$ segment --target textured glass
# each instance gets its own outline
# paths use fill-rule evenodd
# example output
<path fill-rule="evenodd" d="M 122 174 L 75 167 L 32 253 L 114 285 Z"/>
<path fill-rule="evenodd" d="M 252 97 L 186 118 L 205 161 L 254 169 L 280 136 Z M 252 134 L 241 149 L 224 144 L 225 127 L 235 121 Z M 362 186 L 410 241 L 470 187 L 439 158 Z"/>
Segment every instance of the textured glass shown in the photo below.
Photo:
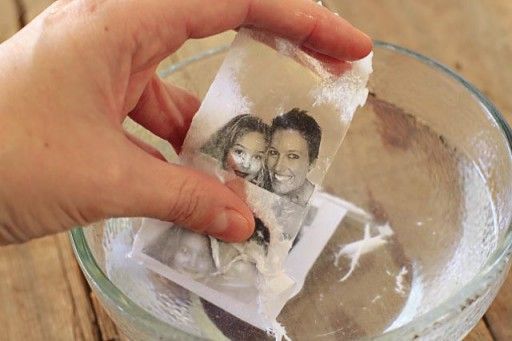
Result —
<path fill-rule="evenodd" d="M 356 217 L 347 217 L 341 224 L 310 272 L 302 292 L 288 303 L 278 319 L 294 340 L 309 340 L 315 337 L 326 340 L 369 338 L 380 339 L 414 339 L 451 340 L 463 337 L 479 320 L 495 296 L 508 270 L 512 240 L 510 225 L 512 210 L 512 161 L 510 149 L 510 130 L 494 107 L 459 76 L 430 60 L 406 50 L 383 43 L 376 43 L 373 72 L 369 85 L 371 93 L 366 106 L 357 112 L 344 142 L 325 178 L 324 189 L 367 210 L 374 218 L 373 226 L 388 222 L 394 233 L 385 245 L 357 259 L 357 265 L 351 270 L 351 259 L 335 256 L 342 246 L 363 239 L 365 227 Z M 148 272 L 127 257 L 139 219 L 116 219 L 73 231 L 72 237 L 78 258 L 89 282 L 111 316 L 125 334 L 133 339 L 191 339 L 195 337 L 222 339 L 223 335 L 235 339 L 263 338 L 263 333 L 240 322 L 176 285 Z M 219 48 L 162 71 L 164 78 L 204 96 L 221 62 L 225 49 Z M 176 156 L 165 143 L 131 122 L 126 122 L 126 128 L 156 146 L 170 159 Z M 352 270 L 346 281 L 339 280 Z"/>

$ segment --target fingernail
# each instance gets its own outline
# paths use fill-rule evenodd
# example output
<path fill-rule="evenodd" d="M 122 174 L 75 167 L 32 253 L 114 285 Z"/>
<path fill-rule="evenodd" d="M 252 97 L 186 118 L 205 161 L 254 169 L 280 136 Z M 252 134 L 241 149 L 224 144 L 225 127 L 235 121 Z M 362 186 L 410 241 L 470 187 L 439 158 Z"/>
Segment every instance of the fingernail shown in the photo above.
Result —
<path fill-rule="evenodd" d="M 212 221 L 209 228 L 208 227 L 207 233 L 217 238 L 228 241 L 240 241 L 248 237 L 249 233 L 250 225 L 248 220 L 238 212 L 233 210 L 228 209 L 218 214 Z"/>

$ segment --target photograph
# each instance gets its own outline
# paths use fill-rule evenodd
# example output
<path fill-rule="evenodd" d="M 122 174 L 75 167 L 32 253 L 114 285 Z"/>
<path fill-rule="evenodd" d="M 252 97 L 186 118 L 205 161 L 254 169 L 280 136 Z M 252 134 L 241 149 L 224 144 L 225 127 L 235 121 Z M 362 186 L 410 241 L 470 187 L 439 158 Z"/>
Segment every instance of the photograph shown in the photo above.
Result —
<path fill-rule="evenodd" d="M 285 42 L 278 40 L 270 44 L 253 31 L 241 30 L 233 43 L 190 126 L 180 156 L 184 164 L 198 167 L 203 156 L 212 158 L 217 163 L 205 170 L 216 176 L 220 170 L 244 179 L 246 183 L 254 184 L 295 204 L 305 207 L 315 189 L 319 187 L 349 125 L 352 116 L 340 109 L 337 99 L 326 95 L 325 78 L 292 57 L 270 46 L 280 46 Z"/>
<path fill-rule="evenodd" d="M 148 235 L 152 241 L 142 247 L 140 251 L 173 271 L 223 292 L 237 300 L 248 301 L 255 298 L 257 294 L 256 284 L 257 272 L 255 265 L 242 256 L 241 250 L 230 244 L 221 242 L 211 237 L 190 231 L 177 225 L 152 219 L 143 219 L 141 229 L 146 231 L 152 228 L 153 236 Z M 137 238 L 142 238 L 140 233 Z"/>
<path fill-rule="evenodd" d="M 192 232 L 177 225 L 159 220 L 144 218 L 135 239 L 131 256 L 152 271 L 193 292 L 204 299 L 239 318 L 263 330 L 269 326 L 268 317 L 262 316 L 260 306 L 260 293 L 257 286 L 263 278 L 249 255 L 254 252 L 266 252 L 266 232 L 261 232 L 261 227 L 257 227 L 254 234 L 259 236 L 251 238 L 248 242 L 236 244 L 222 242 L 214 238 Z M 283 270 L 293 281 L 293 286 L 273 299 L 273 319 L 277 316 L 288 300 L 300 291 L 309 271 L 347 212 L 347 207 L 343 201 L 321 191 L 316 191 L 312 198 L 309 213 L 300 229 L 301 236 L 291 249 L 283 263 Z"/>
<path fill-rule="evenodd" d="M 270 137 L 270 127 L 259 118 L 248 114 L 243 114 L 235 117 L 213 135 L 208 142 L 201 147 L 201 151 L 219 161 L 225 170 L 231 170 L 238 176 L 265 189 L 270 189 L 270 181 L 266 161 L 267 153 Z"/>
<path fill-rule="evenodd" d="M 243 320 L 263 329 L 269 326 L 269 320 L 259 314 L 258 270 L 255 265 L 244 256 L 243 246 L 263 248 L 254 242 L 250 242 L 243 244 L 232 244 L 222 242 L 210 237 L 192 232 L 171 223 L 154 219 L 144 218 L 135 238 L 131 254 L 132 258 L 148 269 L 207 300 L 223 309 L 232 311 Z"/>
<path fill-rule="evenodd" d="M 245 201 L 254 214 L 255 230 L 253 236 L 243 243 L 229 244 L 206 236 L 196 235 L 170 224 L 156 228 L 159 223 L 147 218 L 134 243 L 133 256 L 149 268 L 185 287 L 212 303 L 259 328 L 270 328 L 288 299 L 300 289 L 309 269 L 346 211 L 323 212 L 320 203 L 327 194 L 320 191 L 323 179 L 347 129 L 353 114 L 340 109 L 338 99 L 328 96 L 330 89 L 325 82 L 326 78 L 293 57 L 270 46 L 284 46 L 278 37 L 273 45 L 254 36 L 252 31 L 240 30 L 192 121 L 179 156 L 182 164 L 205 172 L 228 184 L 236 184 L 234 191 Z M 294 53 L 306 58 L 310 58 L 295 47 Z M 304 223 L 316 226 L 313 231 L 303 227 Z"/>
<path fill-rule="evenodd" d="M 512 341 L 512 95 L 512 72 L 505 71 L 512 56 L 512 0 L 403 1 L 291 0 L 232 1 L 213 0 L 173 1 L 57 0 L 0 0 L 0 340 L 180 340 L 303 341 L 399 339 Z"/>
<path fill-rule="evenodd" d="M 204 235 L 199 234 L 172 224 L 168 224 L 169 226 L 159 237 L 155 242 L 147 247 L 146 252 L 151 256 L 179 272 L 184 273 L 198 279 L 208 279 L 215 271 L 215 267 L 209 237 Z M 147 220 L 142 224 L 148 224 Z"/>
<path fill-rule="evenodd" d="M 302 206 L 306 205 L 316 186 L 308 178 L 308 174 L 314 166 L 319 154 L 322 135 L 321 129 L 315 119 L 304 110 L 293 108 L 287 112 L 273 118 L 270 124 L 265 123 L 261 118 L 247 114 L 238 115 L 232 119 L 220 129 L 201 147 L 201 151 L 219 161 L 224 170 L 231 171 L 248 181 L 283 197 Z"/>

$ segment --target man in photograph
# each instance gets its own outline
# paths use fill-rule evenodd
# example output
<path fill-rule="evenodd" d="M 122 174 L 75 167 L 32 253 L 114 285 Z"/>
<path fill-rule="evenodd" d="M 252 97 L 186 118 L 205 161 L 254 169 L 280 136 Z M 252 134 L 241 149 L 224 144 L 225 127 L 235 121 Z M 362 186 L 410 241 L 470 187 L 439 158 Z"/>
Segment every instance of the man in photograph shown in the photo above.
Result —
<path fill-rule="evenodd" d="M 273 119 L 271 127 L 271 142 L 268 152 L 267 165 L 270 176 L 271 187 L 273 192 L 288 199 L 293 202 L 300 205 L 306 205 L 315 188 L 314 184 L 307 179 L 307 175 L 314 166 L 315 162 L 318 157 L 321 139 L 321 128 L 313 117 L 309 116 L 306 111 L 295 108 L 288 112 Z"/>

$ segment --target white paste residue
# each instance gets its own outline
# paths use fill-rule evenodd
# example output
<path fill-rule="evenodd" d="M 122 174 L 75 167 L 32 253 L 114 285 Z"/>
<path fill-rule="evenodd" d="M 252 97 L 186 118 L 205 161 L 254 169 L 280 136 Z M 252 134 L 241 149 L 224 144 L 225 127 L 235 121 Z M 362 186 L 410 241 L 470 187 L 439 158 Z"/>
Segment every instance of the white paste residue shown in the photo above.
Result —
<path fill-rule="evenodd" d="M 368 90 L 366 87 L 369 77 L 372 72 L 372 62 L 373 52 L 361 60 L 351 63 L 350 69 L 337 78 L 335 78 L 331 75 L 325 79 L 319 87 L 313 91 L 313 97 L 316 98 L 315 105 L 330 104 L 334 104 L 340 113 L 340 119 L 344 122 L 350 122 L 357 107 L 365 105 L 368 94 Z"/>
<path fill-rule="evenodd" d="M 237 76 L 239 70 L 243 67 L 242 62 L 244 53 L 243 49 L 233 49 L 237 55 L 231 55 L 230 63 L 224 63 L 221 68 L 215 79 L 216 86 L 211 88 L 203 100 L 203 104 L 201 110 L 209 112 L 216 119 L 212 120 L 203 120 L 200 133 L 192 133 L 187 135 L 183 144 L 183 150 L 180 156 L 194 154 L 194 150 L 189 150 L 194 146 L 203 145 L 209 137 L 209 133 L 217 130 L 223 122 L 227 122 L 231 118 L 239 115 L 251 113 L 251 101 L 243 95 Z M 185 159 L 181 160 L 186 163 L 190 163 L 190 160 Z"/>
<path fill-rule="evenodd" d="M 272 324 L 271 328 L 267 330 L 267 333 L 274 336 L 276 341 L 282 340 L 283 338 L 287 341 L 292 341 L 290 337 L 287 335 L 285 327 L 275 320 Z"/>
<path fill-rule="evenodd" d="M 219 251 L 219 242 L 216 238 L 210 237 L 210 245 L 212 253 L 212 257 L 216 268 L 218 269 L 222 267 L 221 266 Z"/>
<path fill-rule="evenodd" d="M 418 315 L 420 305 L 421 305 L 424 295 L 424 285 L 417 265 L 414 262 L 412 265 L 412 278 L 411 287 L 408 298 L 401 312 L 397 318 L 393 322 L 384 332 L 386 332 L 400 327 L 413 320 L 414 317 Z"/>
<path fill-rule="evenodd" d="M 194 321 L 190 306 L 190 294 L 180 287 L 170 284 L 163 285 L 141 264 L 129 256 L 131 252 L 134 235 L 130 220 L 123 218 L 111 223 L 105 227 L 103 242 L 105 254 L 106 273 L 109 279 L 136 303 L 163 321 L 180 328 L 186 332 L 199 337 L 201 334 Z"/>
<path fill-rule="evenodd" d="M 259 272 L 258 288 L 260 295 L 259 299 L 260 305 L 260 311 L 264 316 L 268 317 L 276 323 L 275 318 L 279 312 L 280 308 L 280 300 L 276 300 L 281 294 L 291 288 L 295 282 L 284 272 L 284 262 L 292 244 L 292 240 L 287 240 L 283 238 L 283 227 L 279 222 L 275 215 L 274 209 L 275 204 L 267 200 L 263 201 L 259 198 L 255 192 L 247 191 L 247 201 L 253 211 L 269 228 L 270 236 L 267 254 L 262 253 L 260 247 L 252 248 L 245 248 L 246 253 L 254 262 Z"/>
<path fill-rule="evenodd" d="M 358 264 L 361 256 L 373 251 L 387 243 L 387 239 L 394 233 L 389 224 L 382 225 L 375 228 L 378 230 L 378 235 L 371 237 L 371 224 L 366 222 L 364 230 L 364 236 L 362 240 L 357 241 L 340 246 L 339 251 L 335 253 L 335 258 L 334 265 L 338 267 L 339 265 L 339 261 L 342 256 L 350 259 L 351 261 L 349 270 L 340 280 L 341 283 L 351 276 Z"/>
<path fill-rule="evenodd" d="M 293 58 L 295 55 L 296 49 L 296 45 L 293 44 L 287 40 L 280 38 L 275 38 L 275 42 L 276 50 L 281 54 Z"/>
<path fill-rule="evenodd" d="M 398 275 L 396 277 L 396 285 L 394 291 L 403 296 L 407 295 L 406 294 L 406 290 L 404 283 L 404 278 L 408 273 L 407 267 L 403 266 L 400 271 Z"/>

